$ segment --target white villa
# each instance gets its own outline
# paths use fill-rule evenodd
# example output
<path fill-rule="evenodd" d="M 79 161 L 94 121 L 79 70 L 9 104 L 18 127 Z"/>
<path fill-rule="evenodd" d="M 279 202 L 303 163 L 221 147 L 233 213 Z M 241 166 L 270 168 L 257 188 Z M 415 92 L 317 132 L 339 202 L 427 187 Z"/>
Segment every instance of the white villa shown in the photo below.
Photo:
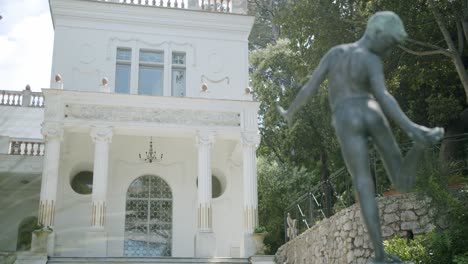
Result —
<path fill-rule="evenodd" d="M 247 0 L 49 0 L 55 32 L 51 86 L 38 94 L 27 89 L 21 92 L 0 91 L 0 251 L 18 251 L 30 248 L 27 242 L 32 230 L 42 228 L 47 240 L 46 251 L 49 258 L 70 257 L 90 257 L 247 258 L 255 254 L 255 245 L 251 235 L 258 222 L 257 199 L 256 148 L 259 143 L 257 112 L 260 104 L 254 101 L 248 87 L 248 38 L 254 18 L 247 15 Z"/>

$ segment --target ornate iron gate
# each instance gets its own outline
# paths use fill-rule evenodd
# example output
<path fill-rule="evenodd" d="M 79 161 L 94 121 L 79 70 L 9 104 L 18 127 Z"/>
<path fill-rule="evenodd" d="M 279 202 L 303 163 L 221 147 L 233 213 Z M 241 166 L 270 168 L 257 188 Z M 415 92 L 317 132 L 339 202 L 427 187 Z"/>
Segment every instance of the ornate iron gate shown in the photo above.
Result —
<path fill-rule="evenodd" d="M 170 188 L 166 182 L 158 176 L 147 176 L 140 177 L 133 181 L 127 191 L 126 204 L 125 232 L 124 245 L 124 255 L 137 257 L 146 256 L 171 256 L 172 236 L 172 194 Z"/>

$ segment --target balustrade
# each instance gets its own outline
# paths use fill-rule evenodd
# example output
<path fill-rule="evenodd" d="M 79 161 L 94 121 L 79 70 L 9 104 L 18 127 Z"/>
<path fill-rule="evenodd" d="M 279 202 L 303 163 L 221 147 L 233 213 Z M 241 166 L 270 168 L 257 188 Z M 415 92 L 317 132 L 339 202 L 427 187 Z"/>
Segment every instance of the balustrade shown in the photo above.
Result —
<path fill-rule="evenodd" d="M 99 0 L 102 2 L 107 2 L 124 4 L 133 5 L 155 6 L 159 7 L 163 7 L 180 8 L 185 9 L 187 5 L 186 5 L 185 1 L 188 1 L 186 0 Z"/>
<path fill-rule="evenodd" d="M 28 90 L 20 91 L 8 91 L 4 90 L 0 92 L 0 105 L 13 106 L 37 107 L 44 107 L 44 98 L 42 92 L 32 92 Z"/>
<path fill-rule="evenodd" d="M 201 0 L 201 9 L 204 10 L 216 12 L 219 12 L 230 13 L 232 9 L 231 6 L 231 0 Z"/>
<path fill-rule="evenodd" d="M 97 1 L 105 2 L 125 4 L 132 5 L 155 6 L 160 7 L 165 7 L 185 9 L 198 9 L 215 12 L 219 12 L 232 13 L 232 5 L 231 0 L 99 0 Z"/>
<path fill-rule="evenodd" d="M 20 139 L 16 139 L 14 140 L 10 140 L 10 142 L 8 154 L 11 155 L 35 156 L 42 156 L 44 155 L 45 145 L 43 141 L 37 140 L 26 139 L 22 140 Z"/>

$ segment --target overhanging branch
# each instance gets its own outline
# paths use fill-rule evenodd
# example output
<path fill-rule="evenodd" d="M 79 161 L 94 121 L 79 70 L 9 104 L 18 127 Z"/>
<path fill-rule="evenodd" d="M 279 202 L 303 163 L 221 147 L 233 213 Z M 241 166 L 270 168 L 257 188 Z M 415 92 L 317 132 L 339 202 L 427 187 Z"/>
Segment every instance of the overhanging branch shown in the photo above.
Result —
<path fill-rule="evenodd" d="M 451 52 L 447 50 L 437 49 L 439 50 L 423 51 L 415 51 L 401 45 L 398 45 L 399 48 L 408 53 L 419 56 L 426 56 L 439 54 L 444 55 L 451 58 L 453 56 Z"/>

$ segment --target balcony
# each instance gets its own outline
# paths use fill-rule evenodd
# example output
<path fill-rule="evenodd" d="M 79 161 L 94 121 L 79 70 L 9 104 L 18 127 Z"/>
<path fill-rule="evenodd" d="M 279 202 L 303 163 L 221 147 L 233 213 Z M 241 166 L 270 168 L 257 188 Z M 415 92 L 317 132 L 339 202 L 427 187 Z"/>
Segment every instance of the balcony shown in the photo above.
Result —
<path fill-rule="evenodd" d="M 247 14 L 247 0 L 86 0 L 89 1 L 95 1 L 126 5 L 136 5 L 152 7 L 158 7 L 179 9 L 183 9 L 198 10 L 212 12 L 226 13 Z"/>
<path fill-rule="evenodd" d="M 0 92 L 0 106 L 12 106 L 33 107 L 44 107 L 44 98 L 41 92 L 31 92 L 30 87 L 26 86 L 25 90 L 21 91 L 8 91 L 4 90 Z"/>

